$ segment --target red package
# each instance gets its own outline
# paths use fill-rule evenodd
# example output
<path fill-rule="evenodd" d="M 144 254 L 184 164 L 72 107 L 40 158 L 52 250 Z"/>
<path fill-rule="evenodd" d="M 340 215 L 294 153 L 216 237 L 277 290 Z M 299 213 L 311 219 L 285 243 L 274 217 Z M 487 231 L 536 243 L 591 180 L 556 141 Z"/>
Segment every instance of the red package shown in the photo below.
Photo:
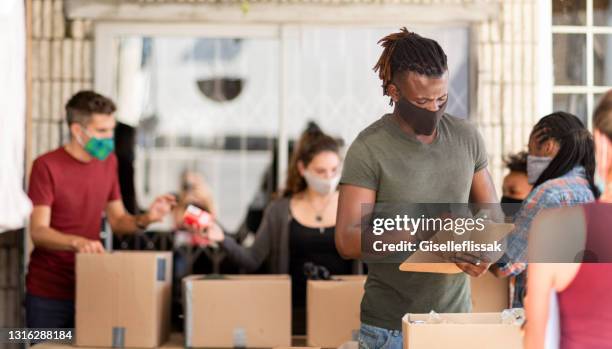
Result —
<path fill-rule="evenodd" d="M 207 228 L 212 222 L 212 216 L 207 212 L 193 205 L 188 205 L 184 214 L 183 219 L 185 225 L 190 226 L 194 226 L 198 228 Z"/>
<path fill-rule="evenodd" d="M 191 244 L 195 246 L 206 246 L 210 245 L 211 242 L 209 238 L 206 236 L 199 234 L 191 234 Z"/>

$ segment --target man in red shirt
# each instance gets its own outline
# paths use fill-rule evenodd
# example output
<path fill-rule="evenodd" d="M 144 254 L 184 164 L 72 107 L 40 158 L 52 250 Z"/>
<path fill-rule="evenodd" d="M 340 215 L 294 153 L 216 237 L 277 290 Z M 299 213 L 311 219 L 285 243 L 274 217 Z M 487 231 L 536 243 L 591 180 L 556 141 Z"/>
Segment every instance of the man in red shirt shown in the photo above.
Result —
<path fill-rule="evenodd" d="M 116 122 L 113 114 L 116 109 L 114 103 L 109 99 L 92 91 L 81 91 L 72 97 L 66 105 L 66 112 L 71 138 L 67 144 L 36 159 L 32 168 L 28 194 L 34 205 L 30 225 L 31 236 L 34 246 L 31 256 L 26 281 L 26 326 L 33 328 L 74 328 L 75 264 L 75 253 L 103 253 L 104 249 L 100 241 L 101 219 L 104 212 L 114 234 L 137 233 L 152 222 L 158 221 L 168 214 L 176 201 L 170 194 L 155 198 L 147 213 L 135 216 L 127 213 L 121 199 L 117 170 L 117 160 L 113 152 L 113 132 Z"/>

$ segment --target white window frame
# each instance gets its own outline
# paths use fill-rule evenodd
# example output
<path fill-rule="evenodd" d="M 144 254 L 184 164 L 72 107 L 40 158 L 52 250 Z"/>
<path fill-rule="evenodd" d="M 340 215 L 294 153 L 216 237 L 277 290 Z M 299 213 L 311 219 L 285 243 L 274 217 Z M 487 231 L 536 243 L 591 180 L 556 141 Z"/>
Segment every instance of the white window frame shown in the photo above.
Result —
<path fill-rule="evenodd" d="M 586 94 L 587 108 L 587 116 L 586 114 L 588 128 L 592 129 L 592 116 L 595 108 L 594 101 L 594 95 L 607 92 L 612 86 L 594 86 L 594 63 L 593 40 L 595 34 L 612 34 L 612 26 L 594 26 L 593 17 L 593 0 L 586 0 L 586 26 L 552 25 L 552 20 L 553 16 L 552 9 L 552 2 L 555 0 L 551 0 L 546 2 L 548 3 L 548 16 L 544 16 L 550 19 L 551 27 L 551 31 L 549 35 L 549 40 L 551 48 L 551 52 L 550 56 L 554 65 L 554 58 L 552 48 L 553 34 L 586 34 L 586 85 L 555 85 L 553 75 L 551 101 L 555 94 Z"/>

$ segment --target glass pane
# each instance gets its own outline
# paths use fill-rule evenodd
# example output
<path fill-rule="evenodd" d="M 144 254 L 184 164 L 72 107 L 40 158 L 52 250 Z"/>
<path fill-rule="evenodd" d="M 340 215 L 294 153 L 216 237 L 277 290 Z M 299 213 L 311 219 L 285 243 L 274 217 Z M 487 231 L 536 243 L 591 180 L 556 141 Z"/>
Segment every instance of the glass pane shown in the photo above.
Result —
<path fill-rule="evenodd" d="M 292 139 L 297 137 L 308 121 L 313 120 L 326 132 L 343 139 L 346 144 L 350 144 L 360 131 L 386 113 L 392 112 L 389 102 L 389 97 L 383 96 L 380 79 L 372 69 L 383 49 L 376 42 L 389 33 L 397 31 L 395 27 L 370 28 L 315 26 L 295 27 L 296 34 L 286 42 L 287 60 L 291 63 L 288 74 L 289 85 L 286 92 L 289 103 L 291 122 L 288 126 L 288 133 Z M 464 26 L 442 26 L 434 28 L 411 28 L 420 34 L 437 40 L 447 53 L 450 75 L 448 112 L 458 117 L 467 117 L 469 113 L 469 29 Z M 350 114 L 350 122 L 345 122 Z"/>
<path fill-rule="evenodd" d="M 163 193 L 174 192 L 184 197 L 184 204 L 193 203 L 207 207 L 210 196 L 219 221 L 230 232 L 238 229 L 254 199 L 266 191 L 276 189 L 269 182 L 276 170 L 271 170 L 275 140 L 278 133 L 279 87 L 278 55 L 279 45 L 276 39 L 173 37 L 123 37 L 119 40 L 116 82 L 118 121 L 135 127 L 137 131 L 136 155 L 134 164 L 136 197 L 141 208 L 146 208 L 154 197 Z M 186 169 L 192 173 L 189 178 L 182 177 Z"/>
<path fill-rule="evenodd" d="M 581 119 L 586 127 L 587 123 L 587 100 L 585 94 L 555 94 L 553 100 L 553 110 L 558 111 L 564 111 L 575 115 Z"/>
<path fill-rule="evenodd" d="M 553 25 L 586 25 L 586 0 L 553 0 Z"/>
<path fill-rule="evenodd" d="M 610 5 L 610 0 L 593 0 L 593 18 L 595 26 L 607 26 L 612 25 L 612 8 Z"/>
<path fill-rule="evenodd" d="M 594 59 L 594 84 L 600 86 L 607 86 L 612 85 L 612 35 L 608 34 L 596 34 L 593 41 Z"/>
<path fill-rule="evenodd" d="M 553 47 L 554 85 L 586 85 L 586 34 L 553 34 Z"/>

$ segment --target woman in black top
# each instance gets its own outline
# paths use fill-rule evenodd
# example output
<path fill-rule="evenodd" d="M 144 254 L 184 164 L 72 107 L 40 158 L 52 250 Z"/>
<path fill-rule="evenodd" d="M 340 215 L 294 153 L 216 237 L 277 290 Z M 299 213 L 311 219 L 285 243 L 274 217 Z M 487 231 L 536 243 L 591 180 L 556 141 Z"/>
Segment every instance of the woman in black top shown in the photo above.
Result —
<path fill-rule="evenodd" d="M 292 278 L 293 334 L 305 334 L 306 275 L 305 268 L 309 271 L 311 266 L 324 267 L 331 275 L 350 274 L 355 270 L 353 262 L 342 259 L 336 250 L 334 240 L 338 194 L 336 190 L 339 179 L 341 161 L 338 142 L 318 129 L 305 131 L 292 154 L 285 191 L 282 197 L 271 202 L 266 209 L 262 222 L 255 236 L 255 240 L 252 246 L 248 248 L 243 247 L 230 237 L 226 237 L 218 227 L 214 226 L 208 229 L 208 235 L 211 240 L 219 242 L 231 260 L 248 271 L 254 271 L 266 262 L 271 273 L 290 274 Z"/>

